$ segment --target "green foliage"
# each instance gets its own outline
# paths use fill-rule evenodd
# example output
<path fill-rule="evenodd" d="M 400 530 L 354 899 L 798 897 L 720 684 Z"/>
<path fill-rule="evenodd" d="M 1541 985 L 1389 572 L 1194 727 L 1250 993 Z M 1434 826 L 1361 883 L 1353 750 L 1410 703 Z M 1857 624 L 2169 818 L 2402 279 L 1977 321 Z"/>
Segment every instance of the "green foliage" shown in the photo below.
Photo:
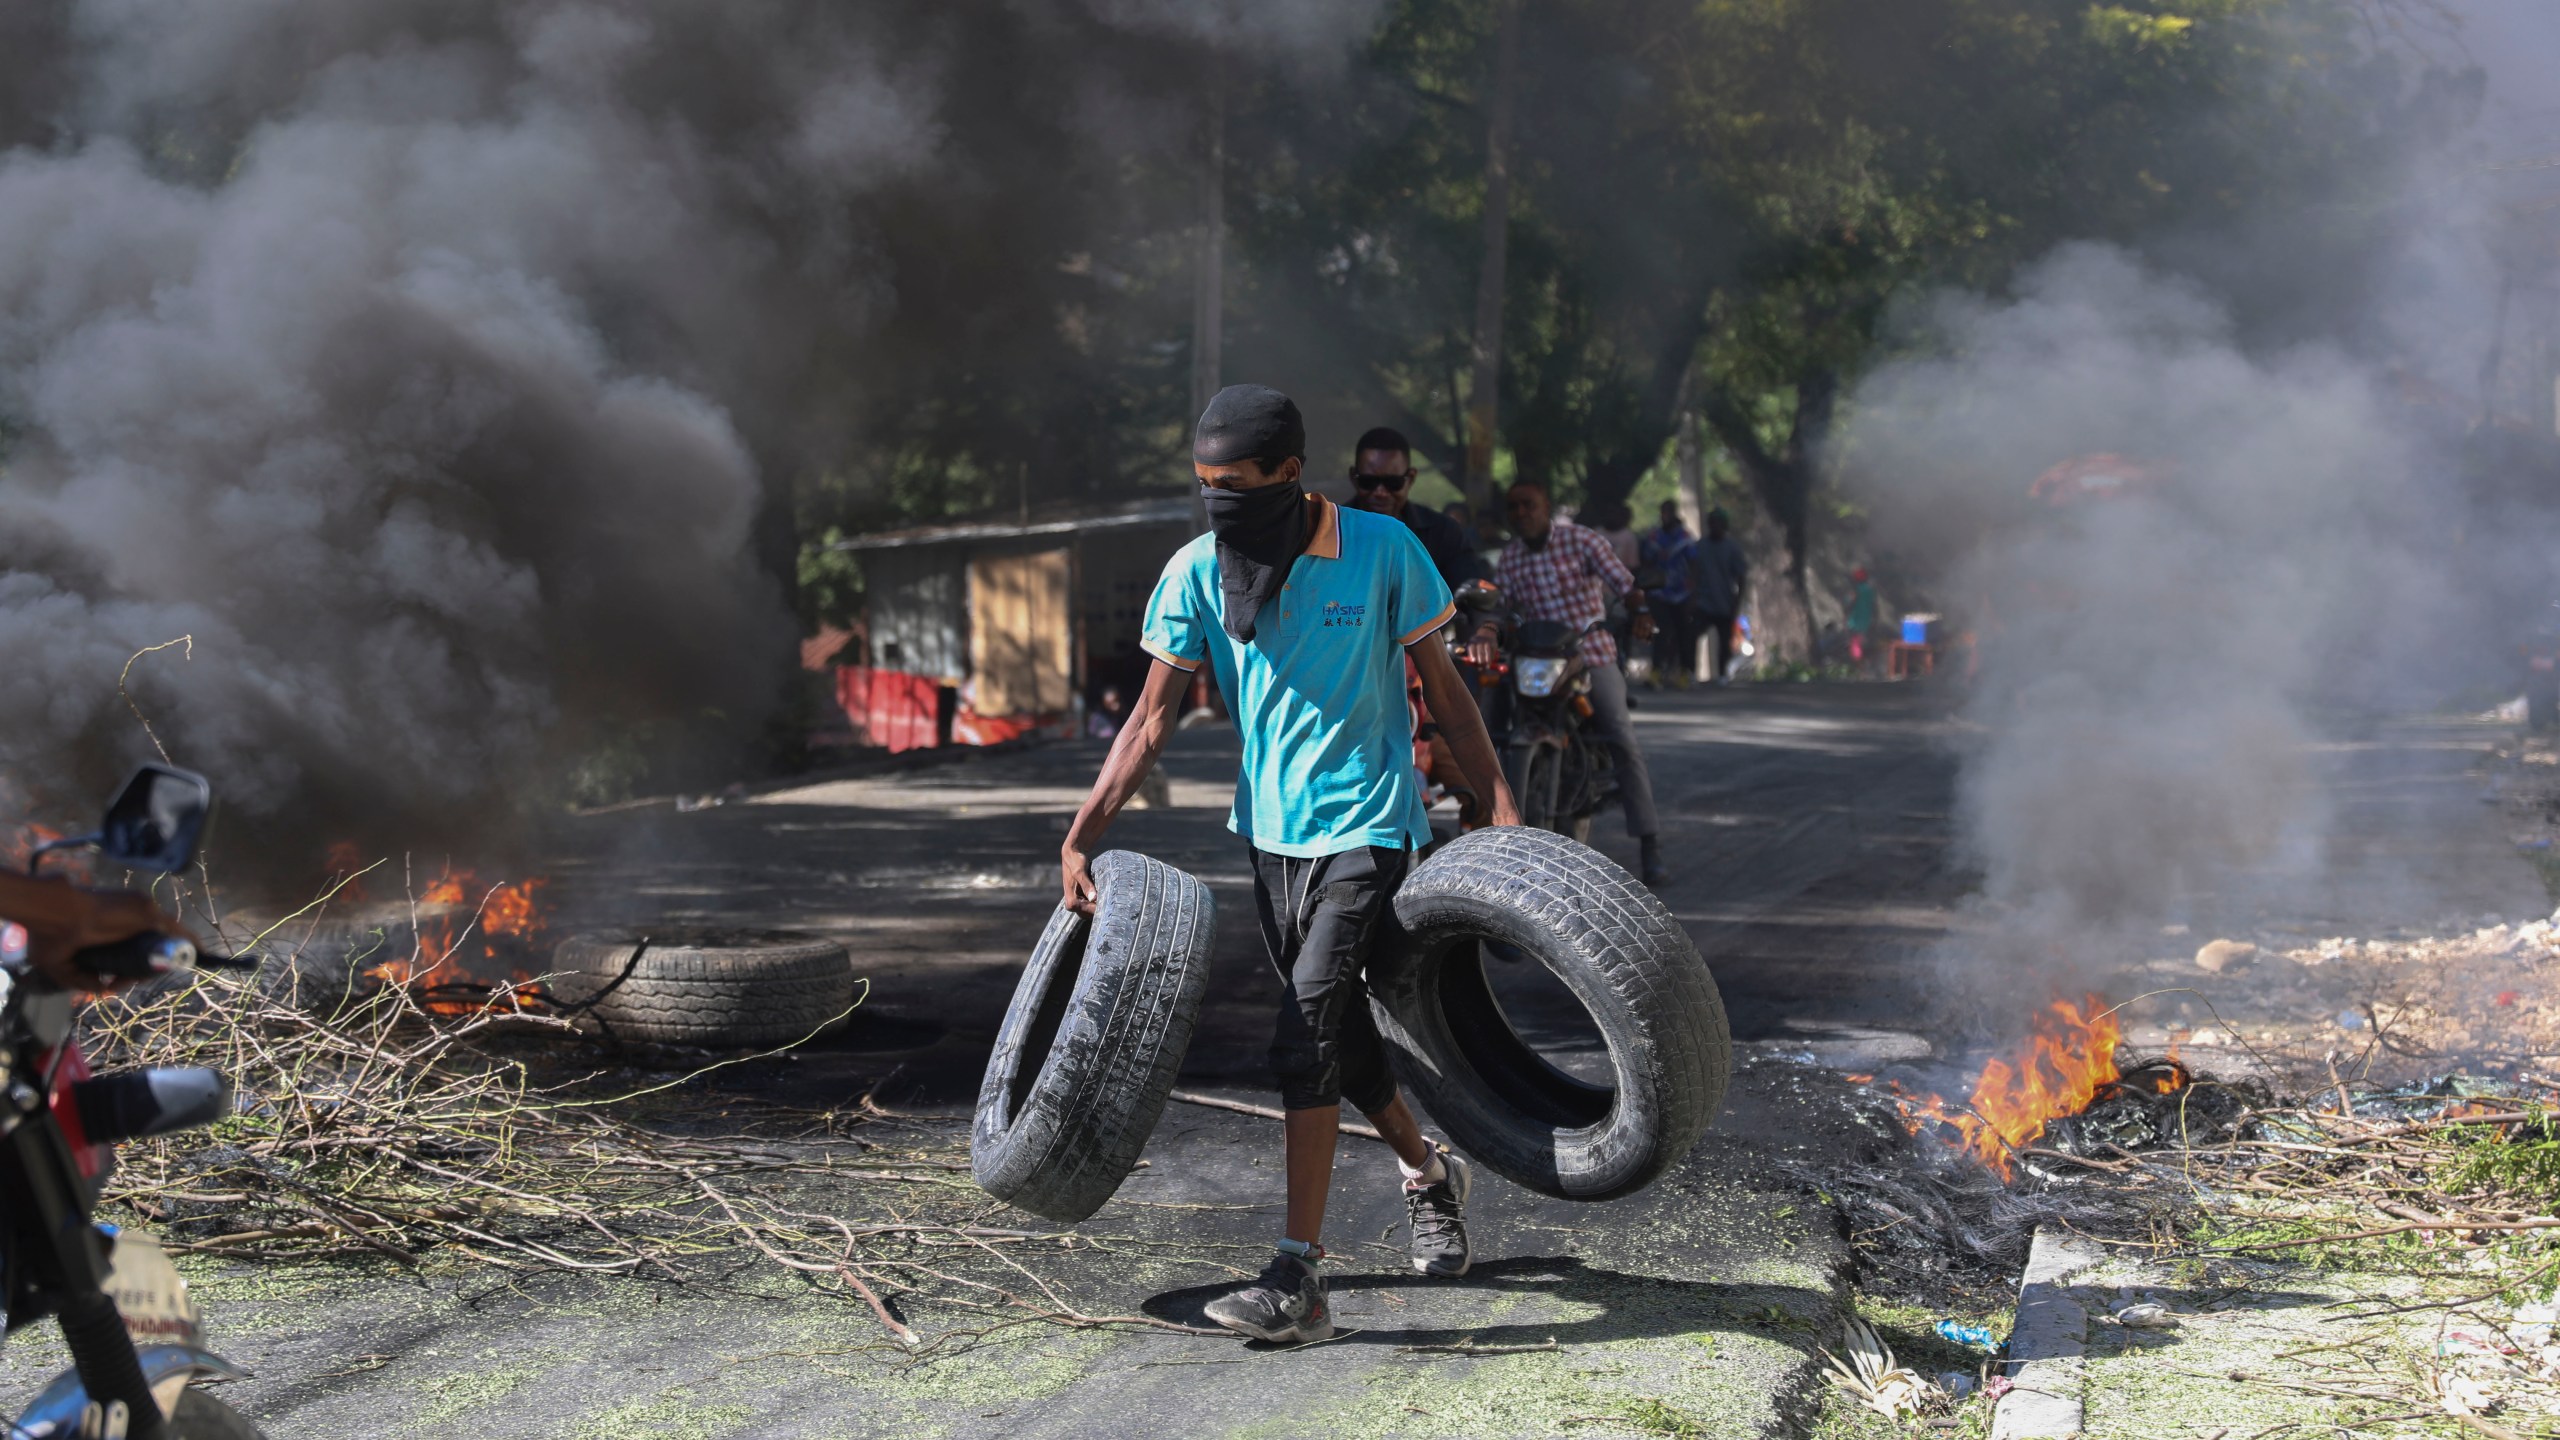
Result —
<path fill-rule="evenodd" d="M 2195 24 L 2194 18 L 2175 15 L 2152 15 L 2115 5 L 2097 5 L 2088 10 L 2087 23 L 2091 37 L 2102 45 L 2137 48 L 2172 47 L 2187 39 Z"/>
<path fill-rule="evenodd" d="M 835 548 L 846 536 L 841 526 L 831 525 L 801 539 L 797 560 L 796 591 L 805 629 L 813 629 L 822 624 L 845 625 L 859 612 L 864 592 L 863 572 L 859 562 L 851 553 Z"/>
<path fill-rule="evenodd" d="M 1498 466 L 1552 484 L 1567 501 L 1625 498 L 1658 478 L 1682 403 L 1702 404 L 1745 486 L 1796 545 L 1834 510 L 1812 496 L 1815 452 L 1860 371 L 1905 342 L 1889 319 L 1900 299 L 1938 283 L 1990 289 L 2064 240 L 2180 241 L 2179 261 L 2236 298 L 2245 327 L 2292 335 L 2337 314 L 2337 277 L 2360 274 L 2395 221 L 2385 200 L 2406 156 L 2463 124 L 2477 87 L 2370 42 L 2348 0 L 1551 0 L 1526 7 L 1512 155 Z M 956 157 L 1006 156 L 1001 217 L 956 204 L 931 186 L 888 207 L 877 242 L 899 285 L 883 329 L 833 358 L 861 439 L 800 482 L 802 534 L 980 514 L 1180 483 L 1198 198 L 1197 77 L 1180 65 L 1133 63 L 1120 91 L 1158 120 L 1154 144 L 1093 160 L 1076 143 L 1075 87 L 979 95 L 952 122 Z M 1225 70 L 1226 372 L 1288 383 L 1320 418 L 1318 447 L 1351 418 L 1397 424 L 1436 477 L 1458 473 L 1481 251 L 1495 0 L 1396 0 L 1343 74 Z M 859 581 L 819 574 L 811 615 L 842 608 Z M 1038 43 L 1008 21 L 968 43 L 997 49 Z M 2272 252 L 2289 258 L 2273 277 L 2213 268 Z"/>
<path fill-rule="evenodd" d="M 2560 1208 L 2560 1119 L 2547 1115 L 2517 1127 L 2511 1136 L 2495 1126 L 2465 1126 L 2447 1133 L 2453 1150 L 2437 1167 L 2435 1183 L 2449 1195 L 2467 1198 L 2499 1198 L 2516 1207 L 2547 1213 Z"/>
<path fill-rule="evenodd" d="M 1703 1440 L 1712 1434 L 1705 1421 L 1658 1398 L 1646 1397 L 1624 1404 L 1619 1412 L 1629 1425 L 1642 1434 L 1669 1437 L 1673 1440 Z"/>

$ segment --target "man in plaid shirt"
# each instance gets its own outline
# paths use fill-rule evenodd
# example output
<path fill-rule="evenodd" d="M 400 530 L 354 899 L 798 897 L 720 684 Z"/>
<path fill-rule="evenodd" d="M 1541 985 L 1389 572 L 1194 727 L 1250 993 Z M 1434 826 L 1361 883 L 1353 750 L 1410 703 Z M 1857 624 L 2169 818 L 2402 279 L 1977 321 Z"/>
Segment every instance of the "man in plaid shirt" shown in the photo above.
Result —
<path fill-rule="evenodd" d="M 1515 537 L 1500 554 L 1495 581 L 1520 618 L 1561 621 L 1586 630 L 1581 653 L 1589 668 L 1591 699 L 1597 733 L 1615 752 L 1628 832 L 1639 841 L 1644 882 L 1658 887 L 1668 879 L 1659 854 L 1657 824 L 1647 764 L 1632 730 L 1626 683 L 1614 636 L 1603 625 L 1610 596 L 1623 596 L 1632 619 L 1634 640 L 1648 640 L 1654 631 L 1645 596 L 1607 539 L 1597 532 L 1554 517 L 1551 498 L 1542 485 L 1524 480 L 1509 489 L 1505 508 Z M 1481 667 L 1496 662 L 1496 628 L 1490 620 L 1482 623 L 1468 646 L 1469 658 Z"/>

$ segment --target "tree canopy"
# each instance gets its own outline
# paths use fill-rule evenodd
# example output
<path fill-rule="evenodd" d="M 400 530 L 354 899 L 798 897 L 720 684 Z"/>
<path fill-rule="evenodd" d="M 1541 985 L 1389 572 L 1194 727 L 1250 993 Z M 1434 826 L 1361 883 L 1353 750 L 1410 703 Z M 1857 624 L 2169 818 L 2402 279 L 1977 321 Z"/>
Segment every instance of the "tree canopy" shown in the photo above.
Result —
<path fill-rule="evenodd" d="M 2477 82 L 2375 40 L 2370 5 L 2346 0 L 1523 0 L 1501 344 L 1498 464 L 1586 503 L 1622 500 L 1664 457 L 1684 411 L 1693 411 L 1789 546 L 1800 585 L 1814 495 L 1813 452 L 1850 380 L 1874 357 L 1893 300 L 1936 283 L 1988 288 L 2060 243 L 2101 238 L 2160 253 L 2232 293 L 2249 324 L 2304 333 L 2331 321 L 2375 254 L 2401 164 L 2466 119 Z M 1339 71 L 1257 70 L 1170 45 L 1115 73 L 1150 108 L 1153 144 L 1107 156 L 1059 143 L 1039 166 L 1015 166 L 1005 225 L 933 188 L 884 235 L 900 278 L 894 327 L 863 342 L 890 365 L 861 367 L 863 421 L 808 513 L 827 524 L 1012 505 L 1036 473 L 1040 497 L 1180 482 L 1202 121 L 1213 93 L 1225 111 L 1226 376 L 1275 379 L 1318 412 L 1397 424 L 1444 475 L 1460 469 L 1486 190 L 1488 105 L 1501 0 L 1397 0 Z M 999 95 L 964 140 L 992 148 L 1069 127 L 1071 106 L 1053 96 Z M 1017 270 L 999 305 L 972 305 L 970 276 Z"/>

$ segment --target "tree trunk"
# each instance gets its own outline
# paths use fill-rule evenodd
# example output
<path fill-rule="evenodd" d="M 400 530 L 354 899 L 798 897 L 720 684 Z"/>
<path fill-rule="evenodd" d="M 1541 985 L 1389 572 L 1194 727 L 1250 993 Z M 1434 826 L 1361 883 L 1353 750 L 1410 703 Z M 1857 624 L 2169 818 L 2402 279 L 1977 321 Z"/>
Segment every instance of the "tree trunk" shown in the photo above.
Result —
<path fill-rule="evenodd" d="M 1195 300 L 1191 363 L 1191 408 L 1194 419 L 1203 412 L 1220 387 L 1223 342 L 1224 160 L 1224 102 L 1219 68 L 1212 66 L 1202 193 L 1202 235 L 1195 276 Z M 1202 532 L 1208 528 L 1205 505 L 1195 497 L 1195 519 Z"/>
<path fill-rule="evenodd" d="M 1503 0 L 1487 100 L 1488 120 L 1482 251 L 1475 315 L 1463 489 L 1481 534 L 1492 535 L 1498 511 L 1492 489 L 1499 416 L 1499 389 L 1503 342 L 1503 315 L 1511 184 L 1509 158 L 1523 0 Z"/>
<path fill-rule="evenodd" d="M 1693 533 L 1703 534 L 1707 507 L 1704 480 L 1704 447 L 1699 418 L 1694 406 L 1684 403 L 1678 421 L 1677 458 L 1677 494 L 1685 522 Z"/>
<path fill-rule="evenodd" d="M 1832 416 L 1837 394 L 1837 377 L 1816 369 L 1799 377 L 1794 387 L 1796 401 L 1785 442 L 1774 450 L 1767 445 L 1743 403 L 1730 393 L 1711 388 L 1701 397 L 1700 412 L 1741 467 L 1768 519 L 1780 529 L 1786 549 L 1785 606 L 1761 606 L 1765 642 L 1780 657 L 1810 659 L 1815 652 L 1809 575 L 1811 494 L 1815 481 L 1810 452 Z"/>
<path fill-rule="evenodd" d="M 1659 460 L 1664 446 L 1678 433 L 1682 416 L 1690 407 L 1696 351 L 1707 330 L 1704 295 L 1672 297 L 1664 310 L 1678 317 L 1668 333 L 1661 336 L 1652 368 L 1638 398 L 1639 409 L 1633 427 L 1614 436 L 1616 451 L 1592 458 L 1585 475 L 1585 503 L 1597 507 L 1623 501 Z"/>

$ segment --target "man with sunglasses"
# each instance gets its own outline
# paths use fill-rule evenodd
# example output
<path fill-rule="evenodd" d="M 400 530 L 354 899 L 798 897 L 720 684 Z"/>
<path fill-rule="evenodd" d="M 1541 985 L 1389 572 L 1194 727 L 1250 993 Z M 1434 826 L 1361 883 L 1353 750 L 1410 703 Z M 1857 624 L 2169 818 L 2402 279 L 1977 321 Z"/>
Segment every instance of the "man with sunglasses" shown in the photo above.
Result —
<path fill-rule="evenodd" d="M 1402 520 L 1420 542 L 1444 582 L 1454 590 L 1468 580 L 1484 578 L 1486 568 L 1471 547 L 1463 526 L 1440 512 L 1410 499 L 1415 476 L 1409 442 L 1399 431 L 1381 426 L 1363 433 L 1355 447 L 1355 463 L 1350 471 L 1355 507 Z"/>

